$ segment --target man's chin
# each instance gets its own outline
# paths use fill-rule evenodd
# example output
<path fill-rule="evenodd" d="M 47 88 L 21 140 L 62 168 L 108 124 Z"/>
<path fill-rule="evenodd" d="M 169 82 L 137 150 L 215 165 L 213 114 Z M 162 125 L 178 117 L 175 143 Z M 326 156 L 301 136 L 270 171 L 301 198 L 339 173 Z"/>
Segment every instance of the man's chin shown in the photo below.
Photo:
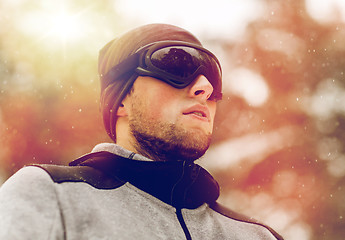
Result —
<path fill-rule="evenodd" d="M 191 148 L 187 149 L 180 149 L 179 154 L 179 159 L 189 161 L 194 161 L 198 159 L 204 155 L 207 149 L 194 149 Z"/>
<path fill-rule="evenodd" d="M 180 150 L 181 154 L 185 160 L 194 160 L 198 159 L 203 156 L 209 147 L 211 140 L 211 135 L 197 134 L 192 137 L 189 137 L 183 140 L 182 144 L 180 146 Z"/>
<path fill-rule="evenodd" d="M 182 136 L 176 137 L 176 135 L 163 138 L 158 138 L 154 136 L 150 136 L 139 132 L 134 132 L 134 135 L 137 141 L 137 151 L 143 155 L 157 161 L 176 161 L 180 160 L 193 161 L 199 158 L 204 155 L 210 145 L 211 139 L 210 135 L 192 133 L 186 134 Z"/>

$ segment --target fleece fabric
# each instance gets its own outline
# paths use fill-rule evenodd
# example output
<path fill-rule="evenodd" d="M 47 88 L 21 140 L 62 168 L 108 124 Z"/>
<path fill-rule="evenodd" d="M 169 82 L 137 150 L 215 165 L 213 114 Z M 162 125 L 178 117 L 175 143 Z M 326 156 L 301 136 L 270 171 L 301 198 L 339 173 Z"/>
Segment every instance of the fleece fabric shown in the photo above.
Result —
<path fill-rule="evenodd" d="M 171 163 L 158 163 L 139 155 L 128 151 L 114 144 L 102 144 L 95 147 L 93 152 L 74 161 L 68 166 L 41 165 L 24 167 L 11 177 L 0 189 L 0 239 L 68 239 L 72 240 L 89 239 L 200 239 L 266 239 L 283 239 L 268 227 L 223 208 L 216 203 L 219 193 L 218 184 L 208 172 L 196 164 L 183 162 Z"/>

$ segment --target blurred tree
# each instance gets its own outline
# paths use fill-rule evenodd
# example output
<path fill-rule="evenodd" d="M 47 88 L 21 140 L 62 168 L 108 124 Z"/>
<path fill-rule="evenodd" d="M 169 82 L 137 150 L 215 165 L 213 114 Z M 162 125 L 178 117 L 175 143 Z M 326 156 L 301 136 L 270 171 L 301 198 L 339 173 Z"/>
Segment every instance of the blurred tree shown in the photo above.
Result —
<path fill-rule="evenodd" d="M 304 1 L 295 0 L 283 1 L 272 1 L 266 0 L 266 13 L 263 18 L 250 25 L 244 38 L 240 43 L 224 42 L 224 47 L 229 53 L 229 72 L 225 72 L 225 81 L 230 81 L 232 88 L 227 93 L 228 100 L 221 103 L 218 113 L 217 122 L 218 129 L 214 140 L 215 144 L 221 144 L 230 137 L 237 138 L 254 133 L 264 135 L 285 128 L 289 129 L 288 135 L 279 135 L 285 143 L 281 148 L 273 149 L 254 164 L 249 164 L 251 160 L 244 158 L 237 165 L 216 171 L 224 192 L 228 194 L 224 202 L 252 215 L 258 208 L 258 201 L 266 198 L 260 217 L 270 222 L 290 239 L 342 239 L 345 235 L 345 196 L 344 192 L 345 170 L 344 146 L 345 142 L 345 100 L 345 78 L 344 74 L 345 64 L 345 24 L 340 20 L 326 24 L 321 24 L 310 17 L 306 10 Z M 263 105 L 251 105 L 244 91 L 238 93 L 243 79 L 235 77 L 239 68 L 245 68 L 263 77 L 269 89 L 269 96 Z M 286 209 L 280 216 L 276 216 L 277 212 L 271 209 Z M 302 230 L 299 234 L 296 227 L 298 223 Z M 243 198 L 258 199 L 257 203 Z M 252 93 L 260 92 L 258 85 Z M 279 226 L 279 220 L 284 222 L 285 218 L 285 224 Z M 256 147 L 248 144 L 246 148 Z M 229 156 L 234 149 L 229 149 Z"/>
<path fill-rule="evenodd" d="M 97 60 L 98 50 L 107 41 L 114 37 L 115 31 L 122 31 L 115 21 L 117 17 L 113 10 L 115 2 L 109 1 L 96 2 L 92 1 L 64 1 L 47 4 L 44 0 L 34 3 L 27 1 L 19 1 L 15 3 L 10 1 L 1 1 L 0 6 L 1 15 L 0 44 L 0 137 L 1 150 L 0 157 L 1 173 L 5 179 L 27 163 L 67 163 L 74 158 L 91 150 L 94 145 L 102 141 L 110 141 L 104 131 L 99 109 L 99 88 L 97 72 Z M 114 31 L 95 31 L 101 25 L 105 27 L 110 26 Z M 104 16 L 98 14 L 103 12 Z"/>

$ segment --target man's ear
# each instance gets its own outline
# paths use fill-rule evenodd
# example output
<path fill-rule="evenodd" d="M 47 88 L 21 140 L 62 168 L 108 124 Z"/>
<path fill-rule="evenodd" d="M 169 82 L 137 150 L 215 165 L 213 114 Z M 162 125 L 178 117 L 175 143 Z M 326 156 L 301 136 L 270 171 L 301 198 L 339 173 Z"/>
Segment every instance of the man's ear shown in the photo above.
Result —
<path fill-rule="evenodd" d="M 123 117 L 128 115 L 127 112 L 127 111 L 123 103 L 121 103 L 117 111 L 117 117 Z"/>

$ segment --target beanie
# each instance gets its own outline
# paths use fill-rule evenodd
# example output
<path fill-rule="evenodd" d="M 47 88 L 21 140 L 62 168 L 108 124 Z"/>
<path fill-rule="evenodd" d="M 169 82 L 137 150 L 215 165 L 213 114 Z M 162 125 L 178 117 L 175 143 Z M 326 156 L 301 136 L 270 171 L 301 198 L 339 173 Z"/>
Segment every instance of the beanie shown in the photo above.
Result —
<path fill-rule="evenodd" d="M 129 92 L 134 82 L 138 76 L 134 72 L 119 76 L 112 76 L 115 78 L 110 83 L 104 80 L 103 78 L 109 71 L 111 69 L 136 52 L 140 48 L 146 45 L 154 42 L 167 40 L 178 41 L 182 41 L 196 44 L 202 46 L 199 40 L 189 32 L 179 27 L 167 24 L 148 24 L 134 29 L 111 41 L 100 50 L 98 62 L 98 71 L 101 83 L 101 99 L 100 104 L 104 125 L 107 133 L 114 142 L 116 142 L 116 130 L 117 110 L 123 100 Z"/>

